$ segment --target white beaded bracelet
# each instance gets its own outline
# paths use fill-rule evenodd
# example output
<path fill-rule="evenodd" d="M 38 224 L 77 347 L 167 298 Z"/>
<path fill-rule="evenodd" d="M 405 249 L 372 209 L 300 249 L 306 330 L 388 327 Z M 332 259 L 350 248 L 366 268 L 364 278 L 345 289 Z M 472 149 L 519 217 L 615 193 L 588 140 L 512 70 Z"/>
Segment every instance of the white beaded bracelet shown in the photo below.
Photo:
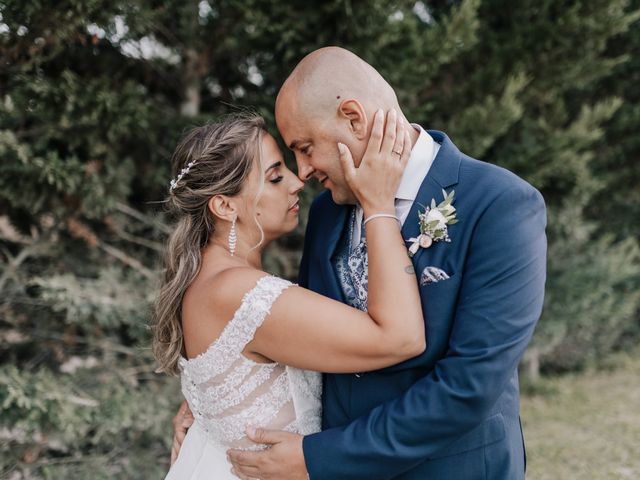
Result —
<path fill-rule="evenodd" d="M 376 218 L 392 218 L 396 220 L 400 225 L 400 221 L 399 219 L 396 215 L 381 213 L 379 214 L 375 214 L 368 217 L 364 220 L 363 225 L 366 226 L 367 222 L 368 222 Z"/>

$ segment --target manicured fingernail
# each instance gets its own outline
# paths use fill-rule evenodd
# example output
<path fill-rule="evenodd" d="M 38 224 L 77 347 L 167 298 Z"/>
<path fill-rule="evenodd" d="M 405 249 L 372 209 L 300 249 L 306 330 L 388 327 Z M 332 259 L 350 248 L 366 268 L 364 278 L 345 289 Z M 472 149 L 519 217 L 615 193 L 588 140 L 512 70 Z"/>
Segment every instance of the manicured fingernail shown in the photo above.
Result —
<path fill-rule="evenodd" d="M 340 154 L 344 155 L 346 151 L 346 149 L 345 145 L 339 142 L 337 144 Z"/>
<path fill-rule="evenodd" d="M 247 434 L 250 436 L 254 436 L 256 431 L 256 428 L 252 426 L 248 426 L 247 429 Z"/>

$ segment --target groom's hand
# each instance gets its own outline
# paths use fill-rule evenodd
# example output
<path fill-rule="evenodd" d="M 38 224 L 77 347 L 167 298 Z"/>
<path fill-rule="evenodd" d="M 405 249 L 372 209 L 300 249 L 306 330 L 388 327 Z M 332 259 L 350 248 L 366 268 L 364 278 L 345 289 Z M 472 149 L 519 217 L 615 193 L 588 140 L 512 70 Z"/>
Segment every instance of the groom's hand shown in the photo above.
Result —
<path fill-rule="evenodd" d="M 233 466 L 232 472 L 242 480 L 269 480 L 273 479 L 284 480 L 307 480 L 308 476 L 304 458 L 302 443 L 303 436 L 297 434 L 275 430 L 257 429 L 247 428 L 247 437 L 256 443 L 270 445 L 268 449 L 260 451 L 251 451 L 231 450 L 227 451 L 229 459 Z"/>
<path fill-rule="evenodd" d="M 188 428 L 190 428 L 194 421 L 193 415 L 185 399 L 180 406 L 173 420 L 174 433 L 171 454 L 171 465 L 173 465 L 177 458 L 182 444 L 186 435 Z"/>

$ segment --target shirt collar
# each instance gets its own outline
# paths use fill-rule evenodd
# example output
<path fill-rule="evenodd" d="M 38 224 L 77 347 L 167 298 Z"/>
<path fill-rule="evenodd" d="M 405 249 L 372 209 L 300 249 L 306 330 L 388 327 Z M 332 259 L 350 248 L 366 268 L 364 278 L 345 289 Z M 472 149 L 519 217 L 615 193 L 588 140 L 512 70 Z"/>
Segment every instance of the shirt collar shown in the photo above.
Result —
<path fill-rule="evenodd" d="M 419 125 L 415 124 L 411 124 L 413 128 L 419 131 L 419 136 L 411 151 L 410 158 L 405 169 L 398 189 L 396 195 L 396 199 L 415 201 L 420 187 L 432 164 L 439 147 L 430 135 Z"/>

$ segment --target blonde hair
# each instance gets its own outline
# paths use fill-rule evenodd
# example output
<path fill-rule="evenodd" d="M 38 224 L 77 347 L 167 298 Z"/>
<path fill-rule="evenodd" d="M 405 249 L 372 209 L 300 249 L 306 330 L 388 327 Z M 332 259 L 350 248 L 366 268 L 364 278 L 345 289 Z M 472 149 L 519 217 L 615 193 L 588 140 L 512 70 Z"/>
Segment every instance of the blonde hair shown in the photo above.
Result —
<path fill-rule="evenodd" d="M 265 130 L 264 120 L 256 115 L 243 115 L 229 118 L 222 122 L 195 128 L 186 133 L 180 141 L 172 157 L 173 170 L 177 173 L 184 172 L 185 167 L 190 164 L 186 171 L 172 187 L 168 199 L 170 209 L 176 221 L 173 231 L 169 238 L 165 254 L 165 273 L 154 308 L 153 351 L 159 366 L 158 371 L 177 375 L 179 358 L 185 354 L 181 314 L 184 294 L 201 269 L 202 250 L 207 244 L 215 229 L 214 218 L 208 207 L 208 200 L 215 195 L 235 196 L 240 193 L 253 167 L 259 159 L 261 139 Z"/>

